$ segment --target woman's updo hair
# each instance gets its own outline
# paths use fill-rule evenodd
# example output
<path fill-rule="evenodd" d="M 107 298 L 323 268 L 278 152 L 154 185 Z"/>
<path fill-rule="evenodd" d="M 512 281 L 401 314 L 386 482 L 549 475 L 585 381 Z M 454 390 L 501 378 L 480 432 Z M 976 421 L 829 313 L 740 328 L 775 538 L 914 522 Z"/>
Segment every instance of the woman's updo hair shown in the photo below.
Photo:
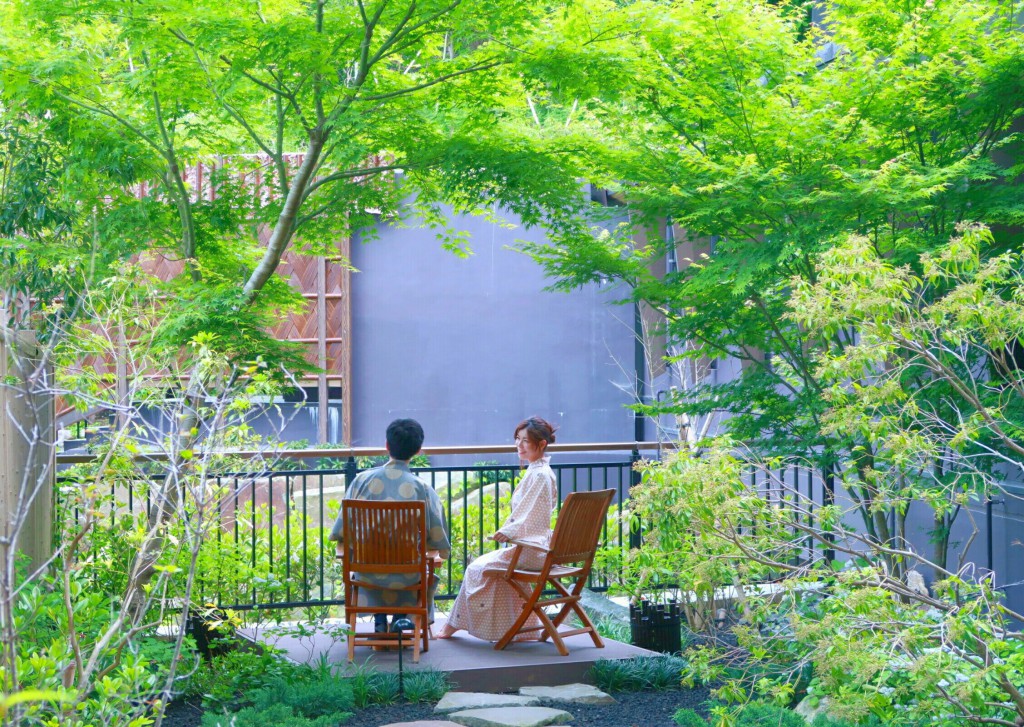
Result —
<path fill-rule="evenodd" d="M 539 417 L 529 417 L 518 424 L 514 432 L 514 437 L 518 437 L 521 432 L 525 431 L 527 437 L 534 445 L 538 445 L 542 442 L 552 445 L 555 441 L 555 427 L 545 420 Z"/>

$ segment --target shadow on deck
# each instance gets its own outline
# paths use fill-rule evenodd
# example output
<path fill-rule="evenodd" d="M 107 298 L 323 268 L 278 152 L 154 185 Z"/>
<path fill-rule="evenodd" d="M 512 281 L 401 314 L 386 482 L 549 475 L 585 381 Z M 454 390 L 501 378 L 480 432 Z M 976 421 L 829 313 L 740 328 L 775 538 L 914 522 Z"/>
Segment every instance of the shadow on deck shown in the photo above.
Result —
<path fill-rule="evenodd" d="M 599 659 L 625 659 L 638 656 L 657 656 L 657 653 L 605 638 L 605 648 L 597 648 L 587 634 L 565 638 L 570 654 L 562 657 L 551 642 L 515 642 L 502 651 L 495 651 L 492 644 L 460 632 L 449 640 L 431 640 L 429 651 L 422 654 L 418 664 L 412 664 L 412 648 L 406 648 L 403 658 L 406 671 L 429 668 L 449 673 L 458 690 L 496 693 L 517 691 L 521 686 L 550 686 L 587 681 L 586 675 L 592 664 Z M 353 664 L 347 664 L 347 644 L 341 636 L 343 625 L 317 630 L 308 627 L 303 635 L 297 635 L 294 628 L 267 627 L 260 629 L 245 629 L 241 632 L 249 638 L 282 649 L 292 660 L 302 663 L 315 663 L 322 657 L 346 670 L 365 665 L 380 671 L 398 671 L 398 651 L 375 652 L 367 647 L 357 647 Z M 445 623 L 440 613 L 433 632 L 438 633 Z M 371 624 L 361 624 L 361 629 L 372 628 Z"/>

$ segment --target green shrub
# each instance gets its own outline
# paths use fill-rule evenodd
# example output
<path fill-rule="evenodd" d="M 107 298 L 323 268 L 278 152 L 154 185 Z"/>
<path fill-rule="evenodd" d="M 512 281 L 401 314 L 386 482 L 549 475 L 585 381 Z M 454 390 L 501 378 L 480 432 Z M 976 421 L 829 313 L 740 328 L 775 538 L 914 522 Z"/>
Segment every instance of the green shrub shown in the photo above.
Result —
<path fill-rule="evenodd" d="M 262 685 L 245 691 L 238 703 L 247 705 L 232 713 L 223 708 L 209 711 L 203 718 L 203 727 L 267 727 L 271 725 L 289 727 L 333 727 L 348 719 L 354 706 L 353 687 L 349 680 L 339 679 L 331 674 L 330 669 L 313 669 L 303 666 L 295 666 L 276 676 L 263 680 Z"/>
<path fill-rule="evenodd" d="M 760 702 L 755 702 L 744 705 L 737 713 L 735 719 L 735 727 L 807 727 L 806 721 L 799 715 L 791 710 L 768 703 Z"/>
<path fill-rule="evenodd" d="M 502 481 L 508 482 L 514 480 L 517 474 L 518 468 L 506 465 L 502 466 L 496 460 L 476 461 L 473 466 L 490 467 L 494 468 L 480 471 L 471 474 L 478 480 L 480 485 L 487 485 Z"/>
<path fill-rule="evenodd" d="M 70 571 L 66 583 L 61 582 L 59 574 L 47 574 L 26 585 L 12 604 L 13 630 L 20 642 L 11 664 L 0 664 L 0 695 L 21 694 L 22 703 L 6 717 L 4 724 L 60 725 L 64 727 L 85 727 L 89 725 L 124 727 L 145 723 L 163 690 L 174 652 L 147 630 L 133 635 L 117 634 L 104 645 L 101 638 L 112 628 L 119 613 L 119 602 L 99 588 L 91 575 L 81 571 Z M 76 704 L 75 692 L 66 688 L 66 681 L 75 671 L 76 659 L 92 653 L 102 674 Z M 64 606 L 65 596 L 73 603 L 73 617 Z M 19 562 L 19 575 L 25 572 Z"/>
<path fill-rule="evenodd" d="M 357 465 L 360 471 L 384 465 L 391 459 L 387 456 L 383 455 L 368 457 L 357 457 Z M 410 460 L 410 466 L 415 468 L 430 467 L 430 461 L 428 455 L 420 453 L 414 456 Z"/>
<path fill-rule="evenodd" d="M 284 704 L 276 704 L 264 709 L 248 707 L 231 714 L 207 712 L 202 719 L 202 727 L 335 727 L 351 715 L 347 713 L 323 716 L 313 719 L 295 714 L 292 708 Z"/>
<path fill-rule="evenodd" d="M 374 704 L 388 704 L 397 700 L 398 694 L 398 674 L 390 673 L 376 672 L 366 669 L 361 669 L 354 674 L 350 681 L 355 706 L 361 709 Z"/>
<path fill-rule="evenodd" d="M 211 662 L 202 664 L 192 676 L 183 691 L 186 697 L 200 698 L 204 707 L 211 710 L 218 710 L 239 704 L 245 692 L 264 687 L 282 678 L 295 673 L 301 668 L 283 660 L 271 651 L 236 650 L 215 658 Z"/>
<path fill-rule="evenodd" d="M 429 669 L 407 672 L 404 677 L 404 695 L 406 700 L 410 702 L 438 702 L 452 687 L 447 673 Z"/>
<path fill-rule="evenodd" d="M 688 665 L 685 659 L 675 656 L 659 656 L 657 657 L 638 657 L 622 660 L 598 660 L 591 668 L 589 675 L 594 684 L 604 691 L 639 691 L 648 689 L 663 690 L 680 688 L 681 682 L 681 674 Z"/>
<path fill-rule="evenodd" d="M 263 688 L 249 691 L 246 695 L 256 709 L 267 710 L 277 704 L 287 705 L 298 715 L 311 719 L 329 715 L 336 715 L 348 712 L 354 705 L 352 686 L 348 681 L 336 678 L 331 675 L 317 673 L 317 677 L 307 681 L 290 680 L 279 677 Z"/>
<path fill-rule="evenodd" d="M 673 721 L 682 727 L 707 727 L 708 722 L 692 709 L 679 709 L 673 716 Z"/>
<path fill-rule="evenodd" d="M 610 615 L 606 615 L 592 621 L 600 636 L 625 643 L 629 643 L 631 639 L 631 634 L 630 625 L 628 622 Z"/>
<path fill-rule="evenodd" d="M 881 719 L 874 715 L 869 716 L 863 720 L 857 721 L 851 721 L 832 717 L 825 714 L 819 714 L 812 723 L 812 727 L 885 727 L 885 723 Z"/>

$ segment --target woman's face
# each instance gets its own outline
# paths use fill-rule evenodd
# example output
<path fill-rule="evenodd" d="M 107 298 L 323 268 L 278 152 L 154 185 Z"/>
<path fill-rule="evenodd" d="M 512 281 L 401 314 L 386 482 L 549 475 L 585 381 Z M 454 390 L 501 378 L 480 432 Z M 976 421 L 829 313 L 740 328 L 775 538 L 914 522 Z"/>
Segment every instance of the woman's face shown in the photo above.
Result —
<path fill-rule="evenodd" d="M 534 462 L 542 457 L 546 446 L 546 442 L 534 443 L 527 435 L 526 429 L 522 428 L 516 434 L 515 441 L 520 459 L 530 462 Z"/>

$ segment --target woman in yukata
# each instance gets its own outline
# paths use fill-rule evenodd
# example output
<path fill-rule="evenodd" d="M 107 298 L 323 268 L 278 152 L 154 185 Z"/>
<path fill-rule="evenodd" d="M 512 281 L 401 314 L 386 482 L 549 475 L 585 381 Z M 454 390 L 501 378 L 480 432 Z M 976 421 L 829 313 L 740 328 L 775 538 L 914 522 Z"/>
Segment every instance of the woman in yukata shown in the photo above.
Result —
<path fill-rule="evenodd" d="M 547 547 L 551 536 L 551 516 L 557 500 L 555 475 L 549 465 L 550 458 L 544 455 L 547 445 L 555 442 L 554 427 L 540 417 L 531 417 L 521 422 L 515 429 L 515 441 L 520 458 L 529 464 L 511 499 L 511 515 L 491 538 L 499 544 L 513 540 L 529 542 Z M 499 641 L 522 611 L 522 600 L 503 579 L 483 576 L 485 569 L 508 565 L 514 549 L 504 548 L 482 555 L 467 566 L 459 593 L 447 623 L 437 638 L 447 639 L 461 629 L 482 640 Z M 538 570 L 543 565 L 544 553 L 532 548 L 523 548 L 518 567 Z M 515 640 L 536 640 L 543 631 L 518 635 Z M 523 628 L 540 627 L 540 620 L 534 615 L 524 624 Z"/>

